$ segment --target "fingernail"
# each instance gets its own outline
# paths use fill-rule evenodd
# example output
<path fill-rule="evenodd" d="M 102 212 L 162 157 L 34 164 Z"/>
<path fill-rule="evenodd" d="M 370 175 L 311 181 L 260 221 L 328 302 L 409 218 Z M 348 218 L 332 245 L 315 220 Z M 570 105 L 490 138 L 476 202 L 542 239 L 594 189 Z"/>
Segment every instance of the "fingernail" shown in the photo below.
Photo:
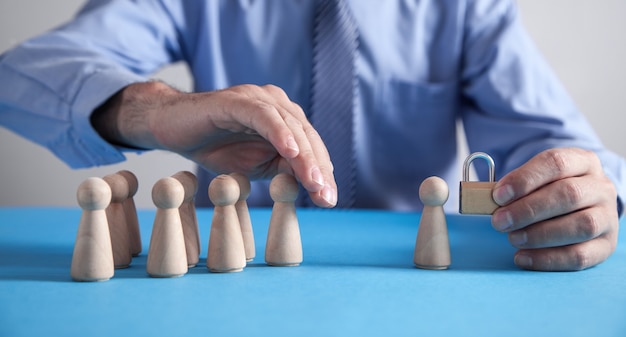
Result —
<path fill-rule="evenodd" d="M 287 142 L 286 144 L 289 149 L 292 150 L 297 153 L 299 152 L 299 148 L 298 145 L 295 140 L 291 135 L 287 140 Z"/>
<path fill-rule="evenodd" d="M 492 219 L 492 224 L 495 229 L 499 231 L 505 231 L 512 227 L 513 224 L 512 217 L 511 213 L 508 211 L 498 211 L 493 214 Z"/>
<path fill-rule="evenodd" d="M 493 191 L 493 195 L 494 200 L 498 205 L 502 206 L 506 204 L 512 200 L 514 196 L 514 192 L 512 186 L 508 185 L 502 185 L 497 188 Z"/>
<path fill-rule="evenodd" d="M 335 206 L 337 202 L 337 196 L 336 194 L 329 185 L 325 185 L 325 186 L 321 191 L 321 195 L 324 200 L 331 206 Z"/>
<path fill-rule="evenodd" d="M 524 268 L 528 268 L 532 267 L 533 262 L 531 257 L 529 255 L 522 253 L 515 255 L 514 261 L 517 266 Z"/>
<path fill-rule="evenodd" d="M 512 232 L 509 237 L 509 241 L 515 246 L 521 246 L 527 243 L 527 235 L 526 231 L 515 231 L 517 232 Z"/>
<path fill-rule="evenodd" d="M 313 167 L 311 171 L 311 177 L 313 181 L 317 184 L 321 186 L 324 186 L 324 179 L 319 167 Z"/>

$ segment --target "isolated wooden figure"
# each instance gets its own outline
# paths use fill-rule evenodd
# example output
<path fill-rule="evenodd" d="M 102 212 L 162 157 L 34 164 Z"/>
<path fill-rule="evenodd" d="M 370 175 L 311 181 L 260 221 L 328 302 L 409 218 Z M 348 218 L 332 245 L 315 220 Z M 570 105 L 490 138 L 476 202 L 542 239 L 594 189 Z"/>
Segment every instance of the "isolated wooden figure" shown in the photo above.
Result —
<path fill-rule="evenodd" d="M 176 277 L 184 275 L 188 271 L 188 267 L 182 225 L 179 210 L 184 198 L 184 189 L 181 183 L 177 180 L 171 177 L 166 177 L 157 181 L 153 187 L 152 192 L 152 198 L 157 209 L 154 221 L 151 237 L 147 260 L 146 270 L 149 275 L 153 277 Z"/>
<path fill-rule="evenodd" d="M 124 210 L 129 236 L 129 245 L 132 256 L 138 256 L 142 250 L 142 244 L 139 223 L 137 213 L 136 205 L 134 201 L 134 197 L 138 190 L 138 180 L 134 173 L 127 170 L 123 170 L 116 172 L 123 176 L 127 181 L 129 189 L 129 193 L 127 199 L 122 203 Z"/>
<path fill-rule="evenodd" d="M 184 189 L 184 199 L 179 209 L 182 225 L 186 251 L 188 267 L 191 268 L 196 266 L 199 260 L 200 250 L 200 241 L 198 223 L 194 201 L 198 186 L 197 178 L 192 172 L 186 171 L 180 171 L 173 175 L 172 177 L 178 180 L 182 185 Z"/>
<path fill-rule="evenodd" d="M 265 254 L 265 260 L 267 264 L 274 266 L 297 266 L 303 261 L 302 247 L 299 226 L 294 203 L 298 195 L 299 190 L 298 185 L 294 177 L 289 174 L 282 173 L 275 176 L 270 183 L 270 195 L 274 202 L 270 222 L 267 238 Z"/>
<path fill-rule="evenodd" d="M 449 192 L 447 184 L 443 179 L 433 176 L 424 180 L 419 189 L 419 196 L 424 206 L 420 221 L 414 254 L 414 263 L 418 268 L 439 270 L 448 268 L 451 263 L 449 240 L 446 219 L 443 207 L 449 196 Z"/>
<path fill-rule="evenodd" d="M 105 281 L 114 276 L 114 266 L 111 242 L 105 208 L 109 205 L 111 198 L 111 190 L 108 184 L 100 178 L 91 177 L 87 179 L 80 184 L 77 190 L 77 200 L 82 210 L 82 214 L 79 225 L 72 258 L 70 274 L 73 280 L 80 281 Z"/>
<path fill-rule="evenodd" d="M 132 254 L 130 248 L 130 239 L 126 216 L 123 203 L 127 198 L 129 194 L 129 185 L 125 177 L 117 173 L 108 175 L 102 178 L 110 185 L 112 193 L 111 203 L 106 209 L 107 216 L 111 238 L 115 268 L 117 269 L 126 268 L 130 265 L 132 258 Z"/>
<path fill-rule="evenodd" d="M 249 209 L 247 203 L 247 198 L 250 196 L 251 186 L 249 179 L 245 175 L 238 173 L 231 173 L 230 176 L 234 178 L 238 182 L 240 190 L 240 195 L 238 200 L 235 204 L 235 206 L 238 216 L 243 238 L 246 257 L 246 261 L 249 262 L 253 260 L 255 256 L 255 244 L 253 231 Z"/>
<path fill-rule="evenodd" d="M 213 216 L 210 234 L 206 266 L 212 272 L 235 272 L 242 271 L 246 264 L 245 250 L 239 221 L 235 207 L 235 204 L 239 198 L 240 192 L 239 186 L 236 180 L 232 177 L 228 175 L 219 175 L 211 181 L 208 190 L 209 197 L 214 206 Z"/>

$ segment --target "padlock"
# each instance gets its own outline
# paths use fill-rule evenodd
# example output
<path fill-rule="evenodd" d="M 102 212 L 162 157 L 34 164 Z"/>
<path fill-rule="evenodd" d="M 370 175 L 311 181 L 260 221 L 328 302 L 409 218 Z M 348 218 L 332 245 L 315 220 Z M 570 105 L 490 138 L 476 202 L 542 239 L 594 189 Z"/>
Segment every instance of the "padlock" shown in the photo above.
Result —
<path fill-rule="evenodd" d="M 463 214 L 484 214 L 491 215 L 498 206 L 493 199 L 492 195 L 493 189 L 496 183 L 495 178 L 495 165 L 493 160 L 488 154 L 481 152 L 476 152 L 467 157 L 463 165 L 463 179 L 460 183 L 459 204 L 459 212 Z M 484 159 L 487 162 L 489 170 L 489 182 L 473 181 L 469 181 L 469 172 L 472 161 L 478 158 Z"/>

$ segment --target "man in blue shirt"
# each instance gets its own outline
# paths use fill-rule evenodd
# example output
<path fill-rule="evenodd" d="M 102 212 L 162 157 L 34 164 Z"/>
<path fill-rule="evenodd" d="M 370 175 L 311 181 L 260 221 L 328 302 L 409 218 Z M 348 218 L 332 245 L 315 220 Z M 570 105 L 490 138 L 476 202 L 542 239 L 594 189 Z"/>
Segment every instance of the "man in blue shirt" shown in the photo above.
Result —
<path fill-rule="evenodd" d="M 293 172 L 307 192 L 298 200 L 300 206 L 334 207 L 347 194 L 337 188 L 329 155 L 316 129 L 328 120 L 310 124 L 310 98 L 314 1 L 90 1 L 72 22 L 24 43 L 0 57 L 0 124 L 46 147 L 73 168 L 114 163 L 124 160 L 123 152 L 161 149 L 177 152 L 213 173 L 242 172 L 254 179 L 269 178 L 281 171 Z M 538 270 L 572 270 L 588 268 L 605 260 L 615 249 L 623 196 L 626 191 L 626 162 L 605 149 L 538 53 L 521 26 L 512 0 L 422 1 L 347 1 L 356 22 L 359 38 L 355 67 L 358 92 L 353 109 L 356 194 L 353 207 L 418 210 L 421 206 L 415 189 L 429 175 L 440 175 L 454 187 L 458 182 L 456 123 L 462 121 L 470 150 L 488 152 L 496 161 L 499 180 L 492 196 L 501 207 L 491 216 L 494 229 L 509 233 L 509 241 L 519 249 L 514 260 L 519 267 Z M 183 93 L 161 82 L 147 82 L 145 77 L 167 63 L 186 61 L 194 78 L 195 93 Z M 257 181 L 249 203 L 268 206 L 267 181 Z M 458 191 L 452 187 L 452 200 Z"/>

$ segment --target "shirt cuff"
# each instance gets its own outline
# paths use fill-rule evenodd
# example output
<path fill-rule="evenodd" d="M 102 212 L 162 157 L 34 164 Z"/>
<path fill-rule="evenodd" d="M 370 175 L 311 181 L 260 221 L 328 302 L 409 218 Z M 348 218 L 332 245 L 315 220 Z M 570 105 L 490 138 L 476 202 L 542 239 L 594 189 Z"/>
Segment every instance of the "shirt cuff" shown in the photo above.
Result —
<path fill-rule="evenodd" d="M 85 80 L 76 95 L 71 107 L 72 128 L 70 134 L 76 145 L 69 150 L 74 152 L 62 156 L 71 160 L 65 160 L 71 168 L 78 168 L 105 165 L 121 162 L 127 159 L 122 152 L 143 152 L 144 150 L 126 148 L 110 144 L 99 135 L 90 122 L 90 117 L 94 110 L 119 91 L 132 83 L 145 82 L 147 79 L 122 69 L 107 69 L 96 71 Z"/>

